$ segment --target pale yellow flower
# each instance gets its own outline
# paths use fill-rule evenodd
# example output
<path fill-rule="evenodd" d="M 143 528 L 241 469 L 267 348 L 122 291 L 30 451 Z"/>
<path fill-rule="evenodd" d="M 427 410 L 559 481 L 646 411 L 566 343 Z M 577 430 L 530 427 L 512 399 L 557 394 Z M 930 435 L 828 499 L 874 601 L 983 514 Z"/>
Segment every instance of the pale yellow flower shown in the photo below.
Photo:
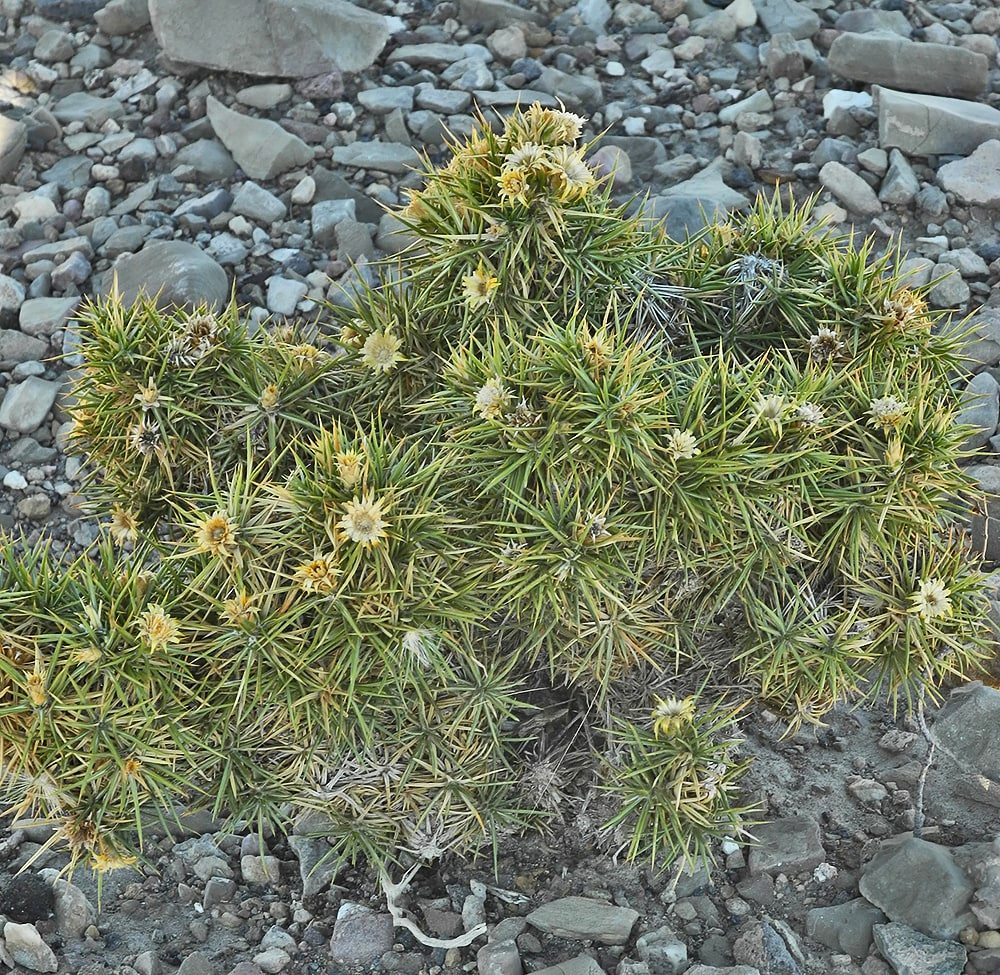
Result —
<path fill-rule="evenodd" d="M 110 521 L 107 525 L 110 534 L 115 542 L 121 546 L 135 541 L 138 536 L 138 520 L 133 512 L 116 504 L 112 508 Z"/>
<path fill-rule="evenodd" d="M 46 703 L 48 696 L 45 685 L 45 679 L 43 675 L 36 670 L 28 675 L 26 682 L 26 688 L 29 699 L 31 703 L 34 707 L 41 707 Z"/>
<path fill-rule="evenodd" d="M 502 414 L 509 404 L 510 396 L 508 389 L 499 377 L 494 377 L 486 381 L 477 393 L 475 399 L 475 408 L 481 418 L 488 420 L 494 419 Z"/>
<path fill-rule="evenodd" d="M 490 301 L 493 294 L 499 286 L 499 279 L 488 271 L 482 263 L 471 275 L 463 277 L 462 281 L 465 300 L 469 307 L 476 308 Z"/>
<path fill-rule="evenodd" d="M 223 612 L 228 622 L 237 626 L 252 623 L 258 615 L 257 596 L 249 595 L 244 591 L 240 592 L 223 603 Z"/>
<path fill-rule="evenodd" d="M 280 395 L 278 386 L 272 383 L 265 386 L 260 395 L 259 403 L 262 410 L 269 413 L 273 412 L 278 408 L 280 401 Z"/>
<path fill-rule="evenodd" d="M 121 769 L 121 775 L 123 779 L 138 779 L 141 775 L 143 765 L 142 761 L 131 755 L 123 761 Z"/>
<path fill-rule="evenodd" d="M 366 339 L 362 348 L 362 363 L 376 372 L 386 373 L 393 369 L 397 363 L 403 361 L 404 357 L 398 352 L 402 345 L 402 340 L 387 329 L 372 332 Z"/>
<path fill-rule="evenodd" d="M 352 541 L 364 547 L 372 546 L 388 536 L 385 529 L 389 526 L 385 519 L 381 501 L 376 501 L 370 494 L 361 499 L 356 497 L 344 505 L 345 515 L 338 525 L 343 539 Z"/>
<path fill-rule="evenodd" d="M 569 143 L 575 142 L 580 136 L 586 122 L 585 118 L 570 112 L 560 111 L 552 113 L 556 131 L 556 138 Z"/>
<path fill-rule="evenodd" d="M 510 169 L 502 173 L 497 179 L 502 200 L 507 203 L 519 203 L 526 206 L 530 203 L 531 189 L 528 178 L 528 174 L 522 169 Z"/>
<path fill-rule="evenodd" d="M 779 394 L 759 395 L 753 408 L 759 418 L 772 425 L 779 425 L 786 414 L 789 405 L 784 397 Z"/>
<path fill-rule="evenodd" d="M 361 336 L 358 330 L 359 325 L 363 328 L 363 324 L 359 319 L 355 319 L 350 325 L 345 324 L 341 327 L 339 335 L 339 341 L 342 346 L 346 348 L 358 348 L 361 344 Z"/>
<path fill-rule="evenodd" d="M 870 417 L 868 424 L 886 428 L 899 426 L 905 418 L 909 408 L 906 402 L 890 395 L 872 400 L 869 411 Z"/>
<path fill-rule="evenodd" d="M 233 558 L 239 554 L 238 530 L 224 511 L 217 511 L 212 515 L 199 522 L 195 530 L 196 551 L 206 552 L 217 558 L 224 560 Z"/>
<path fill-rule="evenodd" d="M 364 471 L 364 457 L 356 451 L 338 452 L 336 459 L 338 474 L 343 485 L 349 489 L 354 487 L 361 481 Z"/>
<path fill-rule="evenodd" d="M 656 703 L 652 712 L 652 728 L 655 736 L 669 736 L 675 733 L 683 727 L 691 723 L 694 717 L 694 710 L 695 700 L 692 696 L 681 699 L 675 697 L 661 698 L 656 695 Z"/>
<path fill-rule="evenodd" d="M 602 369 L 608 365 L 612 348 L 611 343 L 606 334 L 598 333 L 588 339 L 584 344 L 584 354 L 590 364 L 596 369 Z"/>
<path fill-rule="evenodd" d="M 140 617 L 140 636 L 149 646 L 152 651 L 163 649 L 179 640 L 180 628 L 177 622 L 158 605 L 150 605 Z"/>
<path fill-rule="evenodd" d="M 303 591 L 311 593 L 327 594 L 335 588 L 339 571 L 336 567 L 334 557 L 330 555 L 325 556 L 319 555 L 311 560 L 298 566 L 295 570 L 293 577 Z"/>
<path fill-rule="evenodd" d="M 72 660 L 76 663 L 91 665 L 98 662 L 102 657 L 102 652 L 97 648 L 92 646 L 76 650 L 72 656 Z"/>
<path fill-rule="evenodd" d="M 150 379 L 145 387 L 142 387 L 134 397 L 134 401 L 139 403 L 144 411 L 156 408 L 161 405 L 161 403 L 159 391 L 154 381 Z"/>
<path fill-rule="evenodd" d="M 697 439 L 690 431 L 674 430 L 667 438 L 667 449 L 674 460 L 685 459 L 691 459 L 702 452 L 696 447 Z"/>
<path fill-rule="evenodd" d="M 816 404 L 809 402 L 805 402 L 796 407 L 795 414 L 796 420 L 803 426 L 810 429 L 815 428 L 821 425 L 825 417 L 823 409 Z"/>
<path fill-rule="evenodd" d="M 99 874 L 103 874 L 113 870 L 131 867 L 137 863 L 137 856 L 118 853 L 102 848 L 92 854 L 91 865 L 92 869 Z"/>
<path fill-rule="evenodd" d="M 943 581 L 936 577 L 920 581 L 917 591 L 911 595 L 911 609 L 924 619 L 950 615 L 952 608 L 950 597 L 950 590 L 944 585 Z"/>
<path fill-rule="evenodd" d="M 548 169 L 552 175 L 556 191 L 563 201 L 576 201 L 585 196 L 596 184 L 596 176 L 580 155 L 565 145 L 552 150 Z"/>
<path fill-rule="evenodd" d="M 542 165 L 546 159 L 547 151 L 544 147 L 532 142 L 526 142 L 509 153 L 505 156 L 503 166 L 504 170 L 515 169 L 529 171 Z"/>

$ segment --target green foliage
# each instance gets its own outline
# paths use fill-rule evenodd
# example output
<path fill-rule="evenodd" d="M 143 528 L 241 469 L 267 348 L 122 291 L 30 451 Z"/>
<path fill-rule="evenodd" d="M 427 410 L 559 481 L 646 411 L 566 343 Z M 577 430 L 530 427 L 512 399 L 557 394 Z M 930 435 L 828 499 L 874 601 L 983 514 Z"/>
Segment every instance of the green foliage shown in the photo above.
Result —
<path fill-rule="evenodd" d="M 983 585 L 958 528 L 973 492 L 958 463 L 965 431 L 955 425 L 962 336 L 941 334 L 921 297 L 894 274 L 893 260 L 812 225 L 809 206 L 784 213 L 775 198 L 679 244 L 613 199 L 585 163 L 576 116 L 532 107 L 494 129 L 486 120 L 399 214 L 420 245 L 384 266 L 384 278 L 312 335 L 270 325 L 252 333 L 236 307 L 165 315 L 150 302 L 93 304 L 84 312 L 73 440 L 93 471 L 87 494 L 108 531 L 95 551 L 70 564 L 8 548 L 0 561 L 0 762 L 16 807 L 54 820 L 76 856 L 104 869 L 126 861 L 142 822 L 191 803 L 238 821 L 305 828 L 334 837 L 336 856 L 376 863 L 473 851 L 482 841 L 555 815 L 568 792 L 604 790 L 611 806 L 605 836 L 623 837 L 627 854 L 661 864 L 710 856 L 715 839 L 739 835 L 750 811 L 739 801 L 739 710 L 759 700 L 794 723 L 819 720 L 837 703 L 885 693 L 902 699 L 973 670 L 989 648 Z M 595 745 L 568 757 L 575 773 L 563 777 L 547 743 L 561 735 Z M 749 687 L 749 699 L 727 704 L 716 687 Z"/>

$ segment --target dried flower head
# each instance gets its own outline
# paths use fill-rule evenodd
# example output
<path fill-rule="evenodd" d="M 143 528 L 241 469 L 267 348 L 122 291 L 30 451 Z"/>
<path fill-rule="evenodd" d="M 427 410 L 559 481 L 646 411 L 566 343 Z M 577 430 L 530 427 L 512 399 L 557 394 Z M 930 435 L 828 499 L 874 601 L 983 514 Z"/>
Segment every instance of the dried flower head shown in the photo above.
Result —
<path fill-rule="evenodd" d="M 384 512 L 381 501 L 376 501 L 370 494 L 360 499 L 356 497 L 344 505 L 345 515 L 338 524 L 342 539 L 354 542 L 364 548 L 375 545 L 388 536 L 385 530 L 388 526 L 384 518 Z"/>
<path fill-rule="evenodd" d="M 888 468 L 892 471 L 896 471 L 902 466 L 905 456 L 904 450 L 901 441 L 899 437 L 894 436 L 889 439 L 884 454 L 884 458 Z"/>
<path fill-rule="evenodd" d="M 206 552 L 224 561 L 237 557 L 239 553 L 238 530 L 226 513 L 220 510 L 199 522 L 195 529 L 194 535 L 197 551 Z"/>
<path fill-rule="evenodd" d="M 96 646 L 90 646 L 89 647 L 81 648 L 73 652 L 72 657 L 73 662 L 86 665 L 91 665 L 99 662 L 102 658 L 102 653 Z"/>
<path fill-rule="evenodd" d="M 883 306 L 883 321 L 888 328 L 902 330 L 916 326 L 922 329 L 931 327 L 931 322 L 927 315 L 927 302 L 911 289 L 903 288 L 890 298 L 886 299 Z"/>
<path fill-rule="evenodd" d="M 489 420 L 499 417 L 506 410 L 510 400 L 510 393 L 503 381 L 498 377 L 492 377 L 486 381 L 476 394 L 475 401 L 475 410 L 482 419 Z"/>
<path fill-rule="evenodd" d="M 769 395 L 760 395 L 755 402 L 754 409 L 756 416 L 773 426 L 780 424 L 789 409 L 789 405 L 785 397 L 779 394 L 771 394 Z"/>
<path fill-rule="evenodd" d="M 403 637 L 401 643 L 404 654 L 415 660 L 419 666 L 426 668 L 430 666 L 432 652 L 436 649 L 437 641 L 433 632 L 427 629 L 414 629 L 406 632 Z"/>
<path fill-rule="evenodd" d="M 366 339 L 362 348 L 362 364 L 378 373 L 387 373 L 405 358 L 399 352 L 403 341 L 386 328 L 371 333 Z"/>
<path fill-rule="evenodd" d="M 809 339 L 809 355 L 812 360 L 819 363 L 826 363 L 831 361 L 841 354 L 845 346 L 834 330 L 827 327 L 821 327 Z"/>
<path fill-rule="evenodd" d="M 140 617 L 140 638 L 154 651 L 163 649 L 179 640 L 180 628 L 177 622 L 159 605 L 150 605 Z"/>
<path fill-rule="evenodd" d="M 952 610 L 950 591 L 938 577 L 919 581 L 918 589 L 911 595 L 911 609 L 920 617 L 924 619 L 946 616 L 950 614 Z"/>
<path fill-rule="evenodd" d="M 356 319 L 350 324 L 346 324 L 341 327 L 339 335 L 339 342 L 345 348 L 352 349 L 359 348 L 363 342 L 359 328 L 363 329 L 363 324 L 360 319 Z"/>
<path fill-rule="evenodd" d="M 808 429 L 813 429 L 821 425 L 824 420 L 825 416 L 823 409 L 816 404 L 809 402 L 804 402 L 796 407 L 795 412 L 795 418 L 800 425 Z"/>
<path fill-rule="evenodd" d="M 694 719 L 695 698 L 689 696 L 683 699 L 674 697 L 662 698 L 655 696 L 656 703 L 652 711 L 652 728 L 655 736 L 671 736 Z"/>
<path fill-rule="evenodd" d="M 879 426 L 885 429 L 899 426 L 905 418 L 909 408 L 906 402 L 892 395 L 888 395 L 872 400 L 868 413 L 870 414 L 869 425 Z"/>
<path fill-rule="evenodd" d="M 123 762 L 121 768 L 121 775 L 124 780 L 136 779 L 141 776 L 143 765 L 142 761 L 133 756 L 129 756 Z"/>
<path fill-rule="evenodd" d="M 314 558 L 298 566 L 294 571 L 293 578 L 302 590 L 309 593 L 328 594 L 336 587 L 336 580 L 339 573 L 334 556 L 330 555 L 318 555 Z"/>
<path fill-rule="evenodd" d="M 129 441 L 132 448 L 145 457 L 158 453 L 162 447 L 162 438 L 158 425 L 154 422 L 144 419 L 130 429 Z"/>
<path fill-rule="evenodd" d="M 36 670 L 27 676 L 26 683 L 26 690 L 29 699 L 33 707 L 42 707 L 48 699 L 48 694 L 46 688 L 44 675 Z"/>
<path fill-rule="evenodd" d="M 138 519 L 132 511 L 115 504 L 112 508 L 110 522 L 106 525 L 112 538 L 119 546 L 134 542 L 138 537 Z"/>
<path fill-rule="evenodd" d="M 257 604 L 260 597 L 253 595 L 249 595 L 246 591 L 242 590 L 234 596 L 223 603 L 223 612 L 227 621 L 234 626 L 244 626 L 252 623 L 256 620 L 259 610 Z"/>
<path fill-rule="evenodd" d="M 347 451 L 336 454 L 336 461 L 339 477 L 344 487 L 349 489 L 354 487 L 362 480 L 364 473 L 364 456 L 356 451 Z"/>
<path fill-rule="evenodd" d="M 697 438 L 689 431 L 673 430 L 667 438 L 666 447 L 673 460 L 691 459 L 702 452 L 697 446 Z"/>
<path fill-rule="evenodd" d="M 488 271 L 482 262 L 475 271 L 462 279 L 464 298 L 469 307 L 474 309 L 488 303 L 499 286 L 499 278 Z"/>
<path fill-rule="evenodd" d="M 265 386 L 261 393 L 259 400 L 260 408 L 267 413 L 272 413 L 276 411 L 280 403 L 280 394 L 277 384 L 271 383 Z"/>
<path fill-rule="evenodd" d="M 154 380 L 150 379 L 147 383 L 145 387 L 140 388 L 134 397 L 134 401 L 140 404 L 144 411 L 150 410 L 161 406 L 161 401 L 159 391 Z"/>

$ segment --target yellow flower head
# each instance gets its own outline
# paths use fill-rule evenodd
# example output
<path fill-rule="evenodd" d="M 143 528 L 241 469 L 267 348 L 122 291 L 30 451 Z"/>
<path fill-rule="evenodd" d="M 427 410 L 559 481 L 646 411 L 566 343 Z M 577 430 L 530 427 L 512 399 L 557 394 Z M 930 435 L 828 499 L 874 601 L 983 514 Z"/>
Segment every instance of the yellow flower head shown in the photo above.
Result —
<path fill-rule="evenodd" d="M 688 697 L 681 699 L 675 697 L 661 698 L 657 696 L 655 705 L 652 712 L 652 728 L 655 736 L 670 736 L 693 721 L 695 701 L 694 697 Z"/>
<path fill-rule="evenodd" d="M 218 511 L 200 522 L 195 529 L 196 550 L 200 552 L 209 552 L 212 556 L 224 560 L 231 559 L 239 554 L 238 531 L 224 511 Z"/>
<path fill-rule="evenodd" d="M 150 605 L 140 617 L 140 635 L 153 651 L 165 648 L 169 645 L 178 641 L 180 632 L 179 624 L 158 605 Z"/>
<path fill-rule="evenodd" d="M 944 585 L 943 581 L 936 577 L 920 581 L 918 588 L 911 596 L 911 608 L 920 618 L 927 619 L 949 615 L 953 609 L 950 599 L 950 590 Z"/>
<path fill-rule="evenodd" d="M 521 168 L 505 170 L 497 179 L 501 198 L 506 203 L 519 203 L 526 206 L 530 203 L 531 191 L 527 172 Z"/>
<path fill-rule="evenodd" d="M 510 394 L 502 380 L 498 377 L 494 377 L 486 381 L 477 393 L 475 399 L 475 408 L 480 417 L 487 420 L 494 419 L 502 414 L 509 404 Z"/>
<path fill-rule="evenodd" d="M 754 406 L 755 413 L 759 418 L 772 425 L 780 424 L 786 413 L 789 405 L 783 396 L 778 393 L 765 396 L 760 394 Z"/>
<path fill-rule="evenodd" d="M 505 156 L 503 166 L 505 170 L 518 169 L 528 172 L 538 169 L 545 163 L 547 154 L 546 148 L 533 142 L 526 142 L 516 148 Z"/>
<path fill-rule="evenodd" d="M 122 869 L 133 866 L 137 861 L 136 856 L 121 854 L 113 851 L 101 844 L 98 850 L 93 852 L 91 860 L 91 867 L 96 873 L 103 874 L 118 869 Z"/>
<path fill-rule="evenodd" d="M 138 524 L 137 519 L 133 512 L 118 505 L 114 505 L 111 514 L 111 519 L 107 526 L 110 534 L 117 544 L 122 545 L 135 541 L 138 536 Z"/>
<path fill-rule="evenodd" d="M 584 346 L 584 355 L 591 366 L 596 369 L 604 369 L 609 363 L 612 346 L 610 341 L 605 333 L 599 332 L 585 341 Z"/>
<path fill-rule="evenodd" d="M 337 452 L 336 460 L 338 475 L 344 487 L 349 489 L 354 487 L 362 480 L 364 473 L 364 456 L 356 451 Z"/>
<path fill-rule="evenodd" d="M 479 267 L 470 275 L 463 277 L 462 281 L 465 300 L 471 308 L 476 308 L 489 302 L 494 292 L 499 286 L 499 279 L 487 271 L 484 264 L 480 263 Z"/>
<path fill-rule="evenodd" d="M 91 646 L 75 651 L 72 656 L 73 662 L 88 665 L 96 663 L 102 658 L 102 654 L 100 650 L 93 646 Z"/>
<path fill-rule="evenodd" d="M 361 344 L 361 337 L 356 327 L 363 324 L 356 318 L 353 323 L 349 325 L 346 324 L 341 327 L 339 337 L 340 344 L 345 348 L 358 348 Z"/>
<path fill-rule="evenodd" d="M 280 401 L 280 393 L 277 385 L 272 383 L 265 386 L 261 393 L 259 400 L 259 404 L 262 410 L 269 413 L 273 412 L 278 408 Z"/>
<path fill-rule="evenodd" d="M 581 155 L 567 146 L 560 146 L 552 151 L 549 166 L 554 188 L 562 202 L 572 202 L 581 199 L 596 185 L 596 178 L 593 171 L 584 161 Z"/>
<path fill-rule="evenodd" d="M 311 560 L 298 566 L 294 572 L 293 578 L 304 592 L 326 594 L 334 590 L 339 571 L 336 567 L 334 557 L 330 555 L 323 556 L 319 555 Z"/>
<path fill-rule="evenodd" d="M 667 449 L 674 460 L 685 459 L 691 459 L 702 452 L 697 446 L 697 438 L 689 431 L 674 430 L 667 438 Z"/>
<path fill-rule="evenodd" d="M 123 761 L 121 769 L 121 775 L 123 779 L 135 779 L 140 777 L 143 767 L 143 763 L 137 758 L 130 756 Z"/>
<path fill-rule="evenodd" d="M 569 143 L 574 143 L 581 135 L 586 121 L 584 117 L 568 112 L 561 111 L 552 113 L 556 139 Z"/>
<path fill-rule="evenodd" d="M 420 193 L 416 191 L 410 191 L 407 204 L 400 212 L 400 218 L 414 222 L 418 222 L 424 219 L 428 216 L 428 209 Z"/>
<path fill-rule="evenodd" d="M 141 388 L 134 398 L 134 401 L 139 403 L 144 411 L 156 408 L 161 405 L 161 403 L 159 391 L 154 381 L 150 379 L 145 387 Z"/>
<path fill-rule="evenodd" d="M 29 699 L 31 703 L 34 707 L 41 707 L 46 703 L 48 696 L 46 689 L 44 676 L 36 670 L 28 675 L 26 682 L 26 688 Z"/>
<path fill-rule="evenodd" d="M 403 361 L 404 357 L 399 352 L 403 341 L 386 329 L 373 332 L 366 338 L 362 348 L 362 363 L 376 372 L 386 373 L 393 369 L 397 363 Z"/>
<path fill-rule="evenodd" d="M 376 501 L 370 494 L 361 499 L 355 498 L 344 505 L 345 515 L 338 525 L 342 539 L 352 541 L 364 547 L 372 546 L 388 536 L 385 529 L 389 526 L 385 519 L 381 501 Z"/>
<path fill-rule="evenodd" d="M 228 622 L 235 626 L 247 625 L 255 620 L 258 614 L 258 609 L 257 605 L 258 597 L 249 595 L 245 591 L 241 591 L 223 603 L 223 612 Z"/>
<path fill-rule="evenodd" d="M 319 366 L 326 357 L 326 353 L 311 343 L 301 343 L 291 346 L 289 351 L 296 362 L 305 373 L 311 373 Z"/>
<path fill-rule="evenodd" d="M 899 469 L 902 465 L 904 460 L 904 452 L 901 441 L 898 437 L 892 437 L 887 444 L 884 455 L 885 461 L 890 470 L 895 471 Z"/>
<path fill-rule="evenodd" d="M 906 402 L 889 395 L 872 400 L 869 411 L 870 416 L 869 425 L 879 426 L 884 429 L 899 426 L 905 418 L 909 408 Z"/>

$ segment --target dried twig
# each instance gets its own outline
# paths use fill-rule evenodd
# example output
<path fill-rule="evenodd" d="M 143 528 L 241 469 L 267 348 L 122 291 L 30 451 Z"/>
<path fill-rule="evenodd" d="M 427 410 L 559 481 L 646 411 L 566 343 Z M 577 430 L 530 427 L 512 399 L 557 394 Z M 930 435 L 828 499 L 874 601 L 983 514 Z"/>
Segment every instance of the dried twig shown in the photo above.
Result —
<path fill-rule="evenodd" d="M 396 901 L 408 890 L 413 877 L 422 865 L 418 863 L 410 867 L 405 873 L 399 883 L 394 883 L 385 871 L 380 873 L 380 883 L 386 898 L 388 909 L 392 917 L 394 926 L 405 928 L 422 944 L 428 947 L 443 948 L 466 947 L 479 937 L 486 935 L 488 929 L 484 923 L 478 924 L 464 934 L 451 939 L 436 938 L 425 935 L 413 921 L 405 916 L 404 910 Z"/>

